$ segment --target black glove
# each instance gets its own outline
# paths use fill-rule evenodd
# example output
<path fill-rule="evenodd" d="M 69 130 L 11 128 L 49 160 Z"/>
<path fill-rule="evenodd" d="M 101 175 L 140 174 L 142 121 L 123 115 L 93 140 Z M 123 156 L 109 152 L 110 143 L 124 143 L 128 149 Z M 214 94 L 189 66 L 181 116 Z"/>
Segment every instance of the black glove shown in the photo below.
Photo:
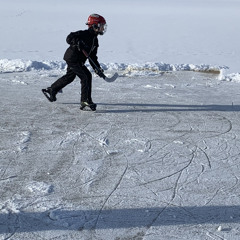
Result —
<path fill-rule="evenodd" d="M 103 72 L 105 71 L 101 68 L 98 69 L 95 69 L 95 72 L 99 77 L 104 78 L 105 78 L 105 76 Z"/>

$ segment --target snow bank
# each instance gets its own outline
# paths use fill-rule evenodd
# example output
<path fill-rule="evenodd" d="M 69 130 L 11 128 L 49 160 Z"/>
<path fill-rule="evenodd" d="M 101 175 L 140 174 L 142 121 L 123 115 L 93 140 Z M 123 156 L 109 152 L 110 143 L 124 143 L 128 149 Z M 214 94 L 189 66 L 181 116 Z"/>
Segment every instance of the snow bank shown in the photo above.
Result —
<path fill-rule="evenodd" d="M 221 80 L 230 81 L 236 82 L 240 82 L 240 73 L 231 73 L 233 74 L 229 74 L 225 76 L 223 76 Z"/>
<path fill-rule="evenodd" d="M 1 73 L 16 72 L 25 72 L 35 70 L 54 70 L 58 69 L 59 70 L 63 70 L 66 66 L 66 64 L 64 62 L 60 61 L 36 61 L 17 59 L 10 60 L 8 59 L 0 59 L 0 71 Z"/>
<path fill-rule="evenodd" d="M 198 65 L 192 64 L 170 64 L 161 62 L 159 63 L 148 62 L 143 64 L 133 63 L 101 63 L 102 68 L 107 72 L 118 72 L 120 76 L 126 76 L 130 77 L 139 76 L 152 76 L 160 74 L 161 72 L 172 71 L 193 71 L 204 72 L 208 73 L 219 74 L 218 80 L 236 81 L 240 81 L 240 77 L 239 74 L 229 74 L 225 76 L 223 73 L 225 69 L 229 68 L 225 66 L 212 66 L 205 64 Z M 49 71 L 53 70 L 62 71 L 66 69 L 66 63 L 63 61 L 35 61 L 19 59 L 15 59 L 11 60 L 7 59 L 0 59 L 0 73 L 19 72 L 39 71 L 42 70 Z M 93 70 L 90 68 L 91 72 Z"/>
<path fill-rule="evenodd" d="M 117 67 L 115 67 L 116 71 L 123 71 L 124 75 L 134 76 L 137 75 L 153 75 L 157 74 L 161 72 L 172 71 L 192 71 L 207 72 L 211 73 L 220 74 L 222 69 L 226 69 L 228 67 L 222 66 L 213 66 L 202 64 L 203 65 L 187 64 L 178 64 L 158 63 L 154 63 L 148 62 L 150 63 L 140 64 L 117 64 Z M 107 65 L 107 69 L 108 69 L 113 66 L 108 67 Z"/>

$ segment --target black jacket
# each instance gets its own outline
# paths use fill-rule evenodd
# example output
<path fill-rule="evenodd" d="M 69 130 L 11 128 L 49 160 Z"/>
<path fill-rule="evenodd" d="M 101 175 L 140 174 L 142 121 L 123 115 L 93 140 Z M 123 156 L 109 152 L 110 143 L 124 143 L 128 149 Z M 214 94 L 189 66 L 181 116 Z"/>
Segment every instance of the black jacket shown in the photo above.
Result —
<path fill-rule="evenodd" d="M 96 65 L 100 68 L 100 65 L 98 61 L 97 52 L 99 45 L 97 36 L 91 28 L 87 29 L 89 30 L 81 30 L 76 32 L 72 32 L 68 35 L 66 40 L 69 45 L 70 43 L 70 46 L 66 51 L 63 58 L 68 64 L 75 63 L 85 64 L 85 63 L 87 59 L 86 57 L 80 49 L 84 49 L 89 55 Z M 96 68 L 89 62 L 93 68 L 94 69 Z"/>

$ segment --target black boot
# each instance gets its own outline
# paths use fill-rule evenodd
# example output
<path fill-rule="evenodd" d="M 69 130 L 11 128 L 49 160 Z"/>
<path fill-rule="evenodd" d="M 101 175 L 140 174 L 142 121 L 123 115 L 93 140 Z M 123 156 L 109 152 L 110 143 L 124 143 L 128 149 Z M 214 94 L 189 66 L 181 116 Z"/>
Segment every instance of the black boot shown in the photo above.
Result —
<path fill-rule="evenodd" d="M 80 109 L 83 110 L 92 111 L 96 111 L 97 104 L 96 104 L 92 102 L 82 101 L 81 104 Z"/>
<path fill-rule="evenodd" d="M 50 87 L 46 88 L 48 89 L 42 89 L 42 91 L 43 93 L 50 102 L 53 102 L 57 100 L 56 95 L 57 93 Z"/>

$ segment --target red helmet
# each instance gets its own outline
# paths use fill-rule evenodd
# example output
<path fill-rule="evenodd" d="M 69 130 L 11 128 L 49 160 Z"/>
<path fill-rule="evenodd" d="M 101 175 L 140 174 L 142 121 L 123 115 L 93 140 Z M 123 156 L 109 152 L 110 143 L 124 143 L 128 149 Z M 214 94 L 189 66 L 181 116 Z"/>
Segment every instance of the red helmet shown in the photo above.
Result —
<path fill-rule="evenodd" d="M 99 35 L 103 35 L 106 32 L 107 26 L 105 19 L 101 15 L 97 14 L 91 14 L 88 18 L 88 20 L 86 24 L 87 25 L 90 27 L 88 28 L 92 27 L 96 33 L 101 34 Z"/>

